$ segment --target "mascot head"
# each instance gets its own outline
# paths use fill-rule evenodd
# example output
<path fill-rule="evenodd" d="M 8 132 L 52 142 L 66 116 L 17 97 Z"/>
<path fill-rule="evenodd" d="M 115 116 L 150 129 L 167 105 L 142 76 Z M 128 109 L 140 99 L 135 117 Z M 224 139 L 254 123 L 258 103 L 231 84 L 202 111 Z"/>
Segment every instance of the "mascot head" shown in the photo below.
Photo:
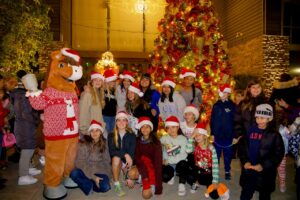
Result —
<path fill-rule="evenodd" d="M 78 53 L 74 50 L 67 48 L 60 49 L 62 50 L 52 52 L 51 55 L 51 61 L 50 66 L 48 72 L 48 76 L 46 82 L 46 87 L 51 87 L 61 91 L 68 92 L 75 92 L 75 81 L 80 79 L 82 77 L 83 71 L 82 73 L 82 68 L 80 64 L 80 57 Z"/>
<path fill-rule="evenodd" d="M 229 191 L 229 190 L 226 186 L 225 184 L 221 183 L 219 183 L 217 188 L 215 189 L 212 183 L 209 187 L 208 187 L 206 192 L 205 195 L 208 198 L 209 197 L 213 199 L 228 200 L 230 196 Z"/>

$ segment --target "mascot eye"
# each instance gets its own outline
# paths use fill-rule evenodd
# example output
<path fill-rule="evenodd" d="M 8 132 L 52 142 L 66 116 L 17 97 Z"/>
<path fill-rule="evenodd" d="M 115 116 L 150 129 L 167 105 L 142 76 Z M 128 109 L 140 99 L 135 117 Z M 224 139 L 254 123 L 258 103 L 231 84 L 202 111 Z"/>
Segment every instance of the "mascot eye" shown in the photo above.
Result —
<path fill-rule="evenodd" d="M 59 68 L 63 68 L 64 67 L 64 63 L 60 63 L 59 66 Z"/>

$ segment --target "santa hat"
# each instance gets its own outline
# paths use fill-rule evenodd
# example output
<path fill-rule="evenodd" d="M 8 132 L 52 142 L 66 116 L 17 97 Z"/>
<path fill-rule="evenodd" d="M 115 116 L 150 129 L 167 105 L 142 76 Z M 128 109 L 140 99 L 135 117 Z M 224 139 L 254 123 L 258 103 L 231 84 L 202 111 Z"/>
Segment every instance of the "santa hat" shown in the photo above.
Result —
<path fill-rule="evenodd" d="M 91 72 L 91 80 L 98 78 L 99 78 L 104 81 L 105 79 L 103 75 L 97 72 Z"/>
<path fill-rule="evenodd" d="M 162 86 L 167 85 L 173 87 L 171 88 L 175 88 L 176 84 L 173 79 L 167 77 L 165 78 L 164 79 L 161 85 Z"/>
<path fill-rule="evenodd" d="M 139 84 L 137 83 L 133 83 L 129 86 L 128 90 L 133 92 L 137 94 L 138 94 L 138 96 L 142 97 L 144 95 L 143 91 L 142 93 L 139 87 Z"/>
<path fill-rule="evenodd" d="M 128 113 L 124 111 L 119 111 L 116 116 L 115 119 L 116 120 L 123 118 L 128 119 L 126 120 L 130 120 L 128 118 Z"/>
<path fill-rule="evenodd" d="M 184 110 L 184 114 L 189 112 L 193 113 L 195 117 L 195 122 L 199 117 L 199 112 L 197 108 L 196 109 L 195 105 L 191 104 L 187 106 L 186 107 Z"/>
<path fill-rule="evenodd" d="M 229 191 L 229 190 L 226 186 L 225 184 L 221 183 L 219 183 L 217 189 L 215 189 L 213 184 L 210 185 L 207 189 L 206 194 L 205 192 L 205 197 L 209 197 L 213 199 L 218 199 L 220 198 L 222 200 L 228 200 L 230 196 Z"/>
<path fill-rule="evenodd" d="M 196 73 L 193 71 L 189 69 L 185 68 L 183 68 L 179 76 L 180 79 L 182 79 L 186 77 L 191 76 L 195 78 L 196 77 Z"/>
<path fill-rule="evenodd" d="M 134 82 L 135 81 L 134 76 L 134 74 L 132 72 L 128 71 L 124 71 L 123 74 L 120 75 L 120 78 L 123 79 L 127 78 L 128 79 L 132 82 Z"/>
<path fill-rule="evenodd" d="M 207 124 L 206 124 L 202 122 L 201 122 L 197 124 L 196 129 L 196 133 L 204 135 L 208 137 L 209 136 L 208 132 L 206 128 L 207 128 Z"/>
<path fill-rule="evenodd" d="M 257 106 L 256 109 L 255 113 L 255 117 L 271 118 L 273 118 L 273 109 L 271 105 L 267 104 L 261 104 Z"/>
<path fill-rule="evenodd" d="M 104 132 L 104 128 L 103 128 L 101 123 L 95 120 L 92 120 L 89 128 L 88 131 L 89 132 L 93 129 L 101 129 L 99 130 L 103 133 Z"/>
<path fill-rule="evenodd" d="M 141 127 L 145 125 L 149 125 L 151 128 L 152 131 L 153 129 L 153 124 L 150 119 L 149 117 L 143 117 L 145 116 L 141 117 L 138 119 L 138 122 L 136 126 L 136 129 L 141 129 Z"/>
<path fill-rule="evenodd" d="M 106 83 L 107 82 L 115 81 L 117 79 L 117 75 L 115 73 L 112 69 L 107 69 L 106 71 L 105 69 L 104 75 Z"/>
<path fill-rule="evenodd" d="M 175 116 L 172 116 L 168 117 L 165 121 L 165 127 L 172 126 L 179 126 L 180 125 L 179 122 L 178 118 Z"/>
<path fill-rule="evenodd" d="M 61 49 L 61 54 L 67 57 L 69 57 L 76 61 L 76 62 L 80 62 L 80 57 L 78 52 L 74 50 L 68 48 L 65 48 Z"/>
<path fill-rule="evenodd" d="M 224 84 L 222 85 L 221 85 L 218 91 L 219 92 L 219 96 L 222 97 L 226 91 L 226 93 L 231 93 L 231 89 L 229 84 Z"/>

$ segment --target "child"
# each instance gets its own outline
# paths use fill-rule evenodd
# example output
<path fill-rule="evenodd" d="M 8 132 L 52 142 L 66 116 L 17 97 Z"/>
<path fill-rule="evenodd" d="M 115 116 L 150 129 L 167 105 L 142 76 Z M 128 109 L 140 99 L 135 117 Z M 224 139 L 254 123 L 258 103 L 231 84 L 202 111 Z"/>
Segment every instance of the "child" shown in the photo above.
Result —
<path fill-rule="evenodd" d="M 187 105 L 191 104 L 195 105 L 198 110 L 202 101 L 202 96 L 201 91 L 197 88 L 195 87 L 195 83 L 196 73 L 191 70 L 184 68 L 183 68 L 180 75 L 179 74 L 179 78 L 183 79 L 183 84 L 181 89 L 179 92 L 183 97 Z"/>
<path fill-rule="evenodd" d="M 223 151 L 224 162 L 225 174 L 225 180 L 230 180 L 231 176 L 230 169 L 231 171 L 232 150 L 232 146 L 234 135 L 233 124 L 233 120 L 236 109 L 235 105 L 229 98 L 231 91 L 229 84 L 225 84 L 220 87 L 219 92 L 220 99 L 213 105 L 211 117 L 211 125 L 210 123 L 212 138 L 216 150 L 217 154 L 219 163 L 220 162 L 220 158 Z"/>
<path fill-rule="evenodd" d="M 106 84 L 104 93 L 105 97 L 105 105 L 103 108 L 102 112 L 104 121 L 106 125 L 106 129 L 109 134 L 113 131 L 113 127 L 115 126 L 115 118 L 117 106 L 116 95 L 115 97 L 116 84 L 117 76 L 113 70 L 112 69 L 108 69 L 104 72 L 105 82 Z"/>
<path fill-rule="evenodd" d="M 162 147 L 160 141 L 158 140 L 153 132 L 153 125 L 149 117 L 143 117 L 140 117 L 137 126 L 138 131 L 139 129 L 135 153 L 135 160 L 138 171 L 135 178 L 136 178 L 139 173 L 141 175 L 143 188 L 142 195 L 144 199 L 149 199 L 154 194 L 162 194 Z"/>
<path fill-rule="evenodd" d="M 182 96 L 178 93 L 174 91 L 176 86 L 175 82 L 171 79 L 166 77 L 163 81 L 161 85 L 162 87 L 162 95 L 160 99 L 158 104 L 161 116 L 163 121 L 164 121 L 170 116 L 176 116 L 182 123 L 184 120 L 183 115 L 185 107 L 186 107 L 186 103 Z"/>
<path fill-rule="evenodd" d="M 203 123 L 199 123 L 196 128 L 192 136 L 195 141 L 194 158 L 194 162 L 189 164 L 191 166 L 191 170 L 189 172 L 189 177 L 188 181 L 192 186 L 191 193 L 195 193 L 198 186 L 198 184 L 208 187 L 213 183 L 216 190 L 219 179 L 219 168 L 218 163 L 217 154 L 213 145 L 209 144 L 209 134 L 207 130 L 207 125 Z M 193 142 L 190 139 L 189 142 Z"/>
<path fill-rule="evenodd" d="M 179 177 L 178 194 L 180 196 L 184 196 L 186 193 L 185 185 L 187 176 L 188 164 L 186 160 L 187 156 L 186 149 L 187 141 L 186 137 L 182 135 L 182 132 L 179 126 L 179 121 L 176 116 L 171 116 L 166 119 L 165 124 L 166 130 L 168 134 L 161 137 L 160 141 L 163 147 L 163 166 L 162 170 L 163 176 L 163 181 L 168 183 L 170 185 L 174 185 L 175 173 L 177 173 Z"/>
<path fill-rule="evenodd" d="M 192 104 L 186 106 L 183 113 L 184 113 L 184 117 L 185 121 L 180 123 L 180 127 L 183 133 L 183 135 L 187 137 L 187 139 L 190 139 L 193 133 L 195 128 L 197 125 L 197 123 L 196 123 L 199 117 L 199 112 L 197 108 Z"/>
<path fill-rule="evenodd" d="M 96 72 L 92 72 L 90 78 L 91 76 L 91 81 L 88 83 L 87 88 L 81 95 L 80 102 L 79 100 L 80 112 L 80 133 L 81 137 L 88 134 L 88 130 L 90 125 L 91 120 L 93 119 L 103 124 L 102 107 L 103 109 L 105 104 L 104 97 L 104 90 L 103 88 L 104 78 L 102 74 Z M 105 137 L 107 137 L 107 133 L 105 133 Z"/>
<path fill-rule="evenodd" d="M 79 143 L 77 154 L 75 162 L 75 169 L 73 169 L 70 175 L 72 179 L 84 193 L 86 195 L 92 194 L 92 191 L 104 193 L 110 190 L 110 185 L 109 180 L 111 177 L 111 171 L 110 158 L 108 150 L 107 142 L 103 135 L 104 129 L 101 123 L 94 120 L 92 120 L 87 135 L 84 135 L 85 141 Z"/>
<path fill-rule="evenodd" d="M 238 150 L 242 168 L 240 180 L 240 184 L 242 188 L 240 199 L 245 200 L 251 199 L 255 191 L 259 191 L 259 200 L 269 200 L 272 192 L 275 190 L 275 181 L 278 167 L 284 155 L 284 147 L 282 139 L 279 133 L 272 131 L 270 124 L 273 118 L 273 108 L 268 104 L 261 104 L 256 107 L 255 116 L 256 124 L 248 129 L 247 134 L 243 137 L 239 143 Z"/>
<path fill-rule="evenodd" d="M 112 171 L 115 191 L 118 196 L 123 196 L 126 194 L 123 190 L 119 181 L 121 169 L 128 170 L 133 166 L 133 162 L 136 143 L 136 139 L 135 134 L 131 132 L 131 131 L 128 127 L 128 114 L 122 111 L 119 111 L 116 116 L 116 125 L 112 133 L 109 134 L 108 138 L 108 142 L 110 155 L 112 159 Z"/>
<path fill-rule="evenodd" d="M 125 106 L 127 97 L 127 92 L 130 85 L 135 81 L 133 73 L 129 71 L 124 71 L 123 74 L 120 75 L 121 81 L 120 83 L 117 87 L 116 93 L 117 101 L 117 111 L 123 111 L 125 110 Z"/>

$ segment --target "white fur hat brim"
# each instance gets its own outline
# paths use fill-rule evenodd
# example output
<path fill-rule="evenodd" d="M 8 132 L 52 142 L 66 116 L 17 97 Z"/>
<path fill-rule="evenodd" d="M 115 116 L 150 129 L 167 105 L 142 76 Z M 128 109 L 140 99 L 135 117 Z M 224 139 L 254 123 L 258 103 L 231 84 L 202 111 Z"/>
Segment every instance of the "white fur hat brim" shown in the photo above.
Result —
<path fill-rule="evenodd" d="M 109 82 L 117 80 L 117 76 L 115 75 L 107 78 L 105 78 L 106 83 L 107 82 Z"/>
<path fill-rule="evenodd" d="M 97 124 L 94 124 L 90 125 L 90 126 L 88 130 L 89 133 L 92 129 L 100 129 L 100 130 L 103 134 L 104 130 L 103 127 Z"/>
<path fill-rule="evenodd" d="M 195 117 L 195 122 L 199 117 L 199 110 L 198 112 L 197 108 L 191 106 L 187 106 L 184 110 L 184 114 L 189 112 L 193 113 Z"/>
<path fill-rule="evenodd" d="M 141 97 L 145 94 L 139 90 L 139 89 L 135 87 L 130 85 L 128 89 L 129 90 L 137 94 L 139 94 L 137 95 Z"/>
<path fill-rule="evenodd" d="M 127 114 L 123 112 L 119 112 L 116 116 L 115 120 L 117 120 L 123 118 L 127 119 L 128 121 L 128 114 Z"/>
<path fill-rule="evenodd" d="M 195 78 L 196 77 L 196 73 L 191 72 L 187 72 L 183 74 L 181 74 L 180 73 L 179 78 L 182 79 L 186 77 L 191 76 Z"/>
<path fill-rule="evenodd" d="M 179 123 L 171 121 L 167 121 L 166 123 L 165 121 L 165 127 L 174 126 L 179 126 Z"/>
<path fill-rule="evenodd" d="M 201 128 L 197 128 L 196 131 L 196 133 L 204 135 L 208 137 L 209 135 L 207 131 L 207 130 Z"/>
<path fill-rule="evenodd" d="M 105 79 L 103 75 L 99 74 L 92 74 L 91 76 L 91 80 L 98 78 L 99 78 L 104 81 Z"/>
<path fill-rule="evenodd" d="M 136 129 L 141 129 L 144 125 L 148 125 L 152 128 L 150 129 L 153 130 L 153 123 L 151 121 L 147 120 L 143 120 L 143 121 L 139 123 L 136 125 Z"/>
<path fill-rule="evenodd" d="M 161 85 L 163 86 L 167 85 L 173 87 L 171 88 L 175 88 L 176 84 L 173 82 L 168 80 L 164 80 L 166 81 L 163 81 Z"/>
<path fill-rule="evenodd" d="M 130 80 L 132 82 L 136 81 L 135 80 L 132 76 L 126 74 L 126 75 L 121 74 L 120 77 L 121 79 L 125 79 L 126 78 Z"/>

